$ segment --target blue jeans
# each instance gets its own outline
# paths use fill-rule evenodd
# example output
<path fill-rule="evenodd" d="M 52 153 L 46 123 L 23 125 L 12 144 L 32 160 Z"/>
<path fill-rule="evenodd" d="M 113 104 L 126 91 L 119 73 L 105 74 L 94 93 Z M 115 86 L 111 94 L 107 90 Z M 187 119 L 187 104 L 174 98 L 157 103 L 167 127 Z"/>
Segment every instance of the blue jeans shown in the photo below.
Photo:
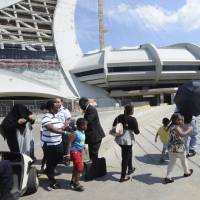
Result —
<path fill-rule="evenodd" d="M 193 116 L 191 123 L 193 130 L 185 139 L 185 144 L 187 153 L 189 153 L 189 150 L 192 150 L 196 152 L 197 150 L 197 142 L 198 128 L 197 124 L 196 117 Z"/>

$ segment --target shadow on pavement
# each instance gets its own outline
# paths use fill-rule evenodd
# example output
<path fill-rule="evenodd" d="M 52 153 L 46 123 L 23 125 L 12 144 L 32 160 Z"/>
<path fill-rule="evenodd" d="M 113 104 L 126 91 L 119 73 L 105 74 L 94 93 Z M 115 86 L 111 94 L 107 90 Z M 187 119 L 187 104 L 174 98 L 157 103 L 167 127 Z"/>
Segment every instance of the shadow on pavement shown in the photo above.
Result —
<path fill-rule="evenodd" d="M 153 174 L 149 173 L 145 173 L 147 174 L 144 174 L 132 176 L 132 180 L 131 178 L 132 181 L 136 180 L 144 183 L 148 185 L 152 185 L 157 183 L 166 184 L 164 181 L 164 177 L 156 177 L 151 175 Z M 182 176 L 177 176 L 172 178 L 175 180 L 177 180 L 184 177 Z"/>
<path fill-rule="evenodd" d="M 120 179 L 118 178 L 117 177 L 118 177 L 120 177 L 119 176 L 120 172 L 106 172 L 108 173 L 104 176 L 97 178 L 96 178 L 92 180 L 99 181 L 103 181 L 101 182 L 109 181 L 113 181 L 118 182 L 119 180 Z M 85 181 L 83 176 L 81 179 L 86 182 L 90 182 L 89 181 Z M 117 175 L 116 177 L 114 176 Z"/>
<path fill-rule="evenodd" d="M 131 178 L 132 181 L 136 180 L 144 183 L 150 185 L 158 183 L 162 183 L 163 182 L 163 178 L 159 177 L 152 176 L 152 175 L 151 173 L 147 173 L 145 174 L 144 174 L 132 176 L 132 180 Z"/>
<path fill-rule="evenodd" d="M 143 156 L 135 156 L 135 158 L 139 161 L 143 163 L 154 165 L 167 165 L 168 163 L 168 157 L 167 155 L 164 162 L 160 162 L 161 154 L 147 154 Z"/>
<path fill-rule="evenodd" d="M 65 179 L 60 179 L 56 178 L 56 180 L 61 187 L 60 189 L 70 190 L 69 183 L 70 185 L 70 181 Z M 43 178 L 39 178 L 39 186 L 43 188 L 44 190 L 49 191 L 50 191 L 49 187 L 49 183 L 48 178 L 41 177 Z"/>

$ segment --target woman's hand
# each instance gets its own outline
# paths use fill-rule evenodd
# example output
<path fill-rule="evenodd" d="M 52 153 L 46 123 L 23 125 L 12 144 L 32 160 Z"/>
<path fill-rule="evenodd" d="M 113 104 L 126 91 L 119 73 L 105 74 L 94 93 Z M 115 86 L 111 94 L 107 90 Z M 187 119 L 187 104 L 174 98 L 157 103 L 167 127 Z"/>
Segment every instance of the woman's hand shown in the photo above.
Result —
<path fill-rule="evenodd" d="M 23 118 L 19 118 L 21 119 L 18 119 L 17 123 L 21 125 L 22 124 L 26 123 L 27 120 Z"/>

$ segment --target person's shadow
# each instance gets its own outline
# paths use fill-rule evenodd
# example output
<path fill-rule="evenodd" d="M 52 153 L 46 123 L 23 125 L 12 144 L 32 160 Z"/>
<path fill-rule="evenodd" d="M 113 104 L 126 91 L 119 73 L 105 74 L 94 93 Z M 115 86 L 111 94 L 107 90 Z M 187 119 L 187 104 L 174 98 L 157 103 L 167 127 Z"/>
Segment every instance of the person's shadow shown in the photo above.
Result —
<path fill-rule="evenodd" d="M 165 156 L 165 160 L 164 162 L 160 162 L 161 155 L 159 154 L 146 154 L 142 156 L 135 156 L 135 158 L 139 161 L 147 164 L 156 165 L 167 165 L 168 163 L 168 156 Z"/>
<path fill-rule="evenodd" d="M 164 181 L 164 179 L 165 178 L 161 177 L 152 176 L 152 173 L 148 173 L 144 174 L 132 176 L 132 180 L 131 178 L 132 181 L 136 180 L 144 183 L 148 185 L 152 185 L 157 183 L 166 184 Z M 184 177 L 182 176 L 178 176 L 173 178 L 175 180 L 182 178 Z"/>
<path fill-rule="evenodd" d="M 144 183 L 150 185 L 157 183 L 163 183 L 163 178 L 159 177 L 152 176 L 152 174 L 150 173 L 145 173 L 147 174 L 135 175 L 135 176 L 133 175 L 131 180 L 133 181 L 136 180 Z"/>

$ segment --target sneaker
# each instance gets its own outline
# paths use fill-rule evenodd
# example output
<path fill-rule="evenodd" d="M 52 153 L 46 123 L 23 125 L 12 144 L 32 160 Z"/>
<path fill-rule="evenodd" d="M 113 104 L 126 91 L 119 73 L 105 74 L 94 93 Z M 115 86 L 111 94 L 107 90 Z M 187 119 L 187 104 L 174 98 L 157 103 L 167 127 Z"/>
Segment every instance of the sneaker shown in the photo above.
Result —
<path fill-rule="evenodd" d="M 128 170 L 128 171 L 127 175 L 131 175 L 133 173 L 135 173 L 133 172 L 137 169 L 134 167 L 132 169 Z"/>
<path fill-rule="evenodd" d="M 172 183 L 175 181 L 171 178 L 165 178 L 164 180 L 165 184 Z"/>
<path fill-rule="evenodd" d="M 81 185 L 80 184 L 76 185 L 74 184 L 73 186 L 75 187 L 73 188 L 76 192 L 77 191 L 81 192 L 85 190 L 85 188 Z"/>
<path fill-rule="evenodd" d="M 60 189 L 61 188 L 60 184 L 56 183 L 52 184 L 51 183 L 49 187 L 52 189 Z"/>
<path fill-rule="evenodd" d="M 69 186 L 71 189 L 74 189 L 74 183 L 71 179 Z"/>
<path fill-rule="evenodd" d="M 188 170 L 191 171 L 187 174 L 183 173 L 185 174 L 182 176 L 187 177 L 188 177 L 192 175 L 193 171 L 193 169 Z"/>
<path fill-rule="evenodd" d="M 196 152 L 193 150 L 189 150 L 188 157 L 192 157 L 196 155 Z"/>

